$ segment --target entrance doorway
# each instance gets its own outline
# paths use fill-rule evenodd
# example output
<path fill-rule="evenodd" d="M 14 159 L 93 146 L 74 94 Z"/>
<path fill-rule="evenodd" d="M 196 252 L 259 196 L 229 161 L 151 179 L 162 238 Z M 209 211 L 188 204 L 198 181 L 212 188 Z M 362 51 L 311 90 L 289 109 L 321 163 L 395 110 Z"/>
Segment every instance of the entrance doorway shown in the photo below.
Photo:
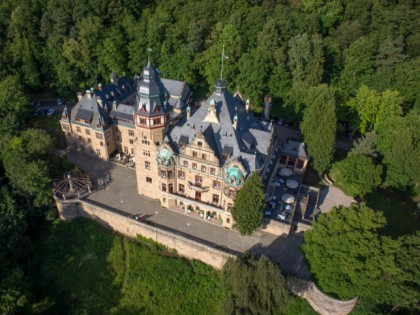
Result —
<path fill-rule="evenodd" d="M 201 192 L 197 191 L 195 193 L 195 200 L 200 201 L 201 201 Z"/>

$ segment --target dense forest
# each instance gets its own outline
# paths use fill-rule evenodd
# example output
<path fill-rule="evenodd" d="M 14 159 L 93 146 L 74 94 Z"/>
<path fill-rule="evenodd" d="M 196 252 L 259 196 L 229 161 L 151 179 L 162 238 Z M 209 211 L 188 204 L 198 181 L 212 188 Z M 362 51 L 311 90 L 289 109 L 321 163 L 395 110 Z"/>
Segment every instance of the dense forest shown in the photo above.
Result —
<path fill-rule="evenodd" d="M 31 259 L 37 255 L 32 243 L 39 229 L 56 218 L 50 191 L 51 179 L 72 166 L 51 154 L 54 142 L 47 133 L 31 128 L 29 95 L 45 90 L 72 101 L 77 92 L 109 81 L 111 71 L 129 76 L 140 73 L 147 61 L 147 47 L 152 48 L 151 58 L 164 77 L 188 81 L 197 99 L 207 96 L 220 72 L 221 51 L 224 45 L 226 57 L 224 75 L 232 92 L 237 89 L 250 101 L 255 112 L 261 112 L 263 96 L 268 93 L 273 96 L 273 117 L 299 125 L 310 155 L 312 168 L 320 174 L 327 171 L 348 194 L 364 196 L 380 187 L 397 190 L 411 197 L 419 196 L 420 82 L 420 8 L 416 0 L 389 1 L 383 0 L 292 0 L 288 1 L 260 0 L 170 1 L 106 0 L 1 0 L 0 5 L 0 296 L 0 313 L 11 314 L 29 310 L 36 287 L 32 276 L 37 270 Z M 359 136 L 353 149 L 343 161 L 332 163 L 338 134 Z M 418 289 L 418 281 L 404 279 L 410 286 Z M 387 312 L 399 310 L 398 305 L 388 305 Z M 409 307 L 419 308 L 414 301 Z"/>

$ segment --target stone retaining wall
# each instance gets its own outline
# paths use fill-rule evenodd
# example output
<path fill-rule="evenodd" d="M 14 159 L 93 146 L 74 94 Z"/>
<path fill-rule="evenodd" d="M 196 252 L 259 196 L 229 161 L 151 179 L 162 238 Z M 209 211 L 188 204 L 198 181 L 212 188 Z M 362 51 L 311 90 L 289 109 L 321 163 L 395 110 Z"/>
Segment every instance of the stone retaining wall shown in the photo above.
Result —
<path fill-rule="evenodd" d="M 335 299 L 325 294 L 312 282 L 292 277 L 288 277 L 288 286 L 291 292 L 307 300 L 313 309 L 322 315 L 346 315 L 350 313 L 353 309 L 358 301 L 357 297 L 347 301 L 343 301 Z"/>
<path fill-rule="evenodd" d="M 264 217 L 263 222 L 261 229 L 264 232 L 280 236 L 284 234 L 288 235 L 290 233 L 291 225 L 288 223 L 281 222 L 265 218 Z"/>
<path fill-rule="evenodd" d="M 233 254 L 217 249 L 187 238 L 164 230 L 158 227 L 152 226 L 145 223 L 134 220 L 127 216 L 110 211 L 83 200 L 73 201 L 68 201 L 56 200 L 57 206 L 61 220 L 71 220 L 77 217 L 86 217 L 94 220 L 106 228 L 135 239 L 138 235 L 155 240 L 159 243 L 164 245 L 169 249 L 175 249 L 179 255 L 191 259 L 197 259 L 217 269 L 221 269 L 229 257 L 235 257 Z"/>

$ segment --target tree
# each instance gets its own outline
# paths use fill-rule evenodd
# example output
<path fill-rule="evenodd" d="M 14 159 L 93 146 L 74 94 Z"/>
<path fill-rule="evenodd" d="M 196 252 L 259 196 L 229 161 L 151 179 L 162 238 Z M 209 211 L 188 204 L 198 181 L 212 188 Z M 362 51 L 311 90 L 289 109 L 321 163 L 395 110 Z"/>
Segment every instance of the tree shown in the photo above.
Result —
<path fill-rule="evenodd" d="M 308 91 L 308 98 L 313 100 L 313 103 L 305 109 L 303 120 L 301 124 L 301 128 L 305 142 L 307 146 L 309 154 L 312 159 L 314 169 L 320 174 L 327 170 L 331 163 L 335 148 L 335 138 L 337 122 L 336 114 L 335 99 L 333 91 L 325 85 L 321 85 Z"/>
<path fill-rule="evenodd" d="M 393 91 L 387 90 L 382 93 L 379 93 L 375 90 L 369 89 L 366 85 L 362 85 L 358 90 L 356 96 L 350 99 L 347 104 L 350 108 L 354 108 L 358 115 L 357 123 L 354 127 L 364 133 L 370 130 L 375 130 L 378 124 L 392 116 L 402 116 L 402 99 L 397 91 Z"/>
<path fill-rule="evenodd" d="M 260 176 L 257 172 L 253 172 L 246 181 L 238 193 L 235 199 L 234 205 L 231 210 L 232 215 L 238 229 L 242 235 L 250 235 L 261 225 L 263 216 L 263 211 L 265 204 L 265 199 L 264 188 Z"/>
<path fill-rule="evenodd" d="M 339 208 L 334 207 L 330 212 L 320 215 L 318 220 L 314 222 L 312 230 L 305 233 L 305 240 L 302 248 L 310 269 L 317 283 L 324 292 L 333 294 L 343 299 L 348 299 L 357 296 L 370 299 L 383 300 L 383 288 L 387 286 L 392 276 L 399 272 L 395 262 L 394 256 L 398 249 L 398 242 L 388 237 L 379 235 L 378 230 L 386 226 L 386 220 L 381 212 L 374 211 L 363 204 Z"/>
<path fill-rule="evenodd" d="M 266 256 L 257 257 L 246 253 L 234 260 L 229 260 L 224 267 L 222 280 L 224 286 L 230 294 L 229 298 L 226 300 L 224 314 L 274 314 L 278 312 L 287 305 L 289 298 L 289 293 L 287 289 L 286 282 L 278 267 L 271 262 Z"/>
<path fill-rule="evenodd" d="M 420 260 L 420 231 L 413 235 L 407 235 L 400 238 L 401 245 L 396 256 L 396 263 L 399 271 L 392 279 L 392 283 L 388 292 L 387 293 L 387 298 L 388 302 L 394 309 L 403 308 L 414 311 L 420 311 L 420 305 L 419 303 L 420 299 L 420 270 L 418 267 L 418 263 Z"/>
<path fill-rule="evenodd" d="M 52 147 L 52 140 L 45 131 L 37 129 L 27 129 L 22 132 L 20 136 L 9 137 L 4 140 L 1 156 L 6 175 L 10 181 L 12 185 L 18 192 L 27 197 L 33 198 L 35 206 L 49 205 L 51 201 L 50 183 L 51 179 L 49 175 L 49 171 L 47 159 L 47 155 L 50 151 Z"/>
<path fill-rule="evenodd" d="M 372 158 L 376 158 L 378 155 L 377 149 L 376 148 L 378 137 L 377 133 L 374 131 L 372 131 L 365 134 L 365 135 L 358 139 L 353 142 L 353 147 L 351 151 L 349 151 L 353 154 L 360 155 L 360 154 L 372 157 Z"/>
<path fill-rule="evenodd" d="M 12 76 L 8 76 L 0 81 L 0 137 L 6 134 L 15 134 L 24 127 L 25 121 L 28 117 L 29 111 L 29 102 L 17 77 Z"/>
<path fill-rule="evenodd" d="M 385 184 L 403 191 L 410 187 L 418 186 L 420 179 L 420 172 L 418 166 L 420 163 L 420 149 L 418 145 L 420 137 L 420 115 L 414 112 L 404 117 L 390 117 L 377 126 L 378 137 L 377 146 L 378 150 L 383 156 L 383 163 L 385 167 Z"/>
<path fill-rule="evenodd" d="M 365 195 L 371 192 L 381 184 L 382 165 L 375 165 L 371 157 L 364 155 L 359 155 L 350 153 L 347 158 L 334 164 L 331 173 L 334 179 L 346 193 L 352 196 Z"/>

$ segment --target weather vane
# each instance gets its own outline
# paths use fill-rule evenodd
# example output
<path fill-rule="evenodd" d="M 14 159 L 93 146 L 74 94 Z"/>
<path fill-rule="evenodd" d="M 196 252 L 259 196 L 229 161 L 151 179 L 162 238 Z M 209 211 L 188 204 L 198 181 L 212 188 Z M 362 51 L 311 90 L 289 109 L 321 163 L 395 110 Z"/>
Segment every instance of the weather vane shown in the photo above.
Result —
<path fill-rule="evenodd" d="M 223 81 L 223 71 L 224 59 L 228 60 L 230 58 L 228 57 L 224 54 L 224 45 L 223 45 L 221 57 L 221 68 L 220 77 L 220 81 Z"/>
<path fill-rule="evenodd" d="M 150 63 L 150 54 L 152 51 L 152 49 L 151 48 L 147 48 L 148 58 L 148 63 Z"/>

